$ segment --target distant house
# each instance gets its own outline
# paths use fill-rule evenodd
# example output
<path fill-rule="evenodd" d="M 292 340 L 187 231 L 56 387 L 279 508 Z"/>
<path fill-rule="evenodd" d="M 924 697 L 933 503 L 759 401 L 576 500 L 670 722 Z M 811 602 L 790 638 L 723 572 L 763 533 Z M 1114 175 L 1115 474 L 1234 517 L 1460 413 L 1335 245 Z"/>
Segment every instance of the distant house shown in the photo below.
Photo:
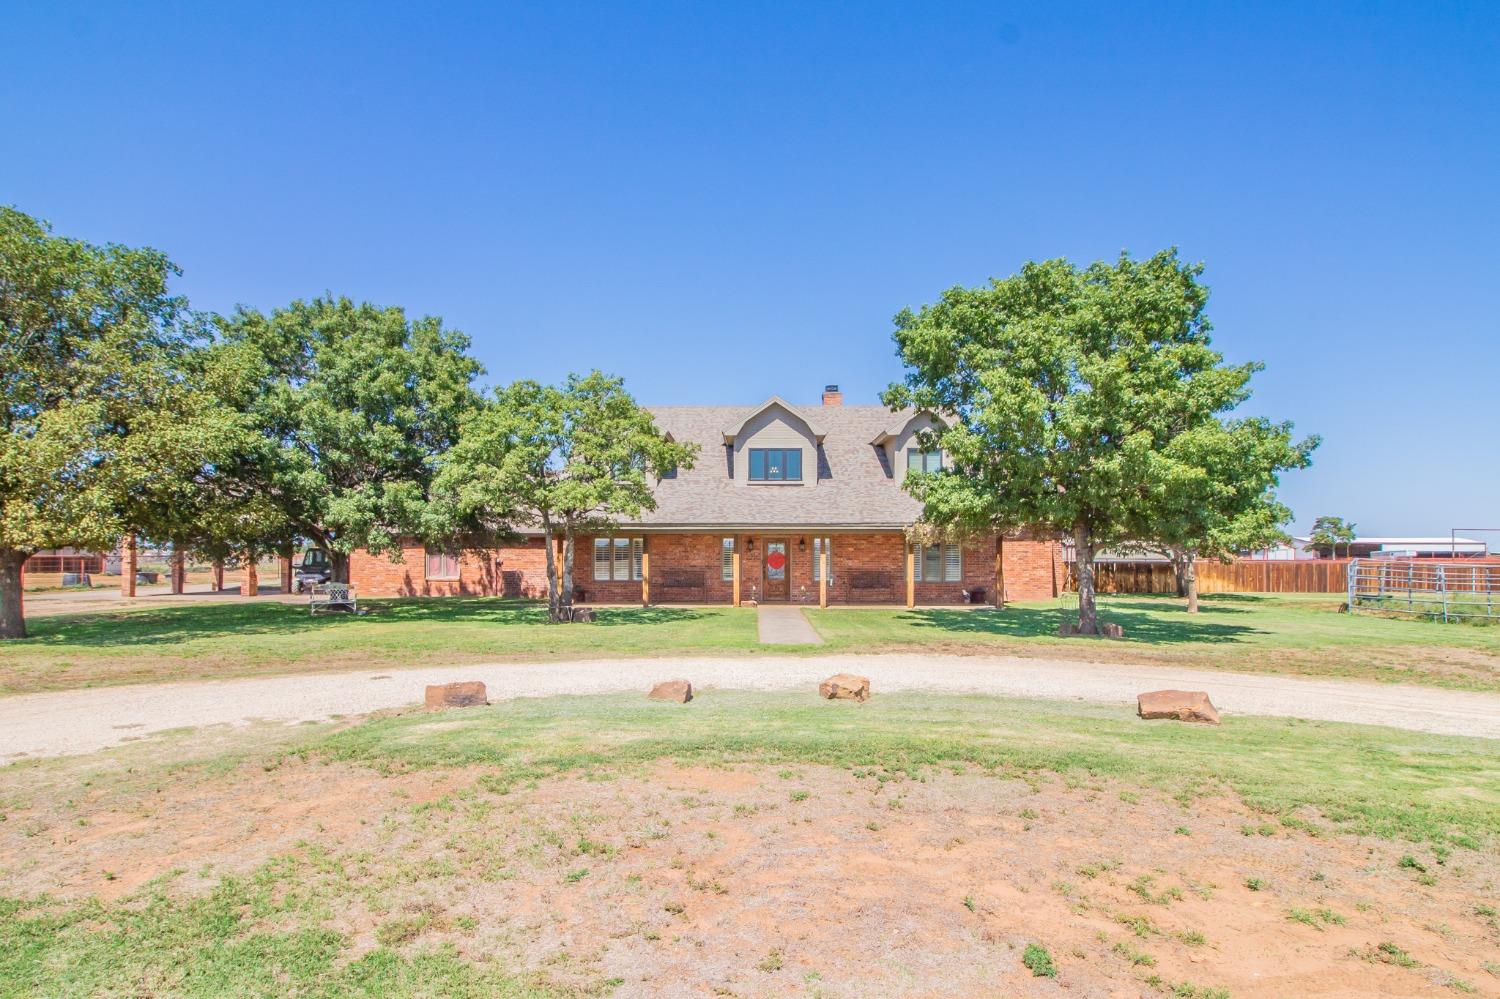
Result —
<path fill-rule="evenodd" d="M 919 519 L 922 505 L 901 487 L 908 470 L 938 470 L 945 456 L 920 447 L 918 434 L 939 422 L 932 414 L 873 406 L 844 406 L 837 386 L 826 387 L 819 407 L 802 407 L 775 396 L 755 406 L 652 407 L 657 425 L 676 440 L 700 445 L 697 465 L 662 479 L 655 488 L 656 509 L 612 535 L 579 539 L 573 582 L 585 601 L 611 603 L 817 603 L 824 592 L 823 567 L 827 562 L 826 598 L 830 604 L 932 604 L 995 603 L 998 579 L 1003 578 L 1006 600 L 1054 597 L 1064 581 L 1059 543 L 1023 534 L 931 544 L 910 544 L 906 531 Z M 539 535 L 485 552 L 447 552 L 406 544 L 400 562 L 361 551 L 351 557 L 350 580 L 366 595 L 485 595 L 540 596 L 546 594 L 545 555 Z"/>

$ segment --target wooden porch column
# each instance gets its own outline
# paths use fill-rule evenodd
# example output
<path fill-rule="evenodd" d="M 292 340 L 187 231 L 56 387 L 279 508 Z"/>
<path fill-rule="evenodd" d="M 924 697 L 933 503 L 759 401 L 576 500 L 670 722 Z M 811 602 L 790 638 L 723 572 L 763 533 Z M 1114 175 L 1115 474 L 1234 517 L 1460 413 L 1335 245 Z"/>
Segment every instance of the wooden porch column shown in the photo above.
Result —
<path fill-rule="evenodd" d="M 136 585 L 136 576 L 138 568 L 138 553 L 137 540 L 134 533 L 129 533 L 125 538 L 122 552 L 121 571 L 121 597 L 132 598 L 137 596 Z"/>
<path fill-rule="evenodd" d="M 1004 540 L 1003 535 L 997 535 L 997 546 L 995 560 L 995 589 L 996 593 L 995 606 L 999 609 L 1003 609 L 1005 605 L 1005 581 L 1003 560 L 1004 556 Z"/>
<path fill-rule="evenodd" d="M 820 609 L 827 609 L 827 591 L 829 571 L 829 559 L 828 546 L 825 542 L 821 547 L 819 559 L 820 564 L 819 583 L 819 603 Z"/>
<path fill-rule="evenodd" d="M 731 555 L 732 571 L 732 605 L 736 607 L 741 606 L 741 551 L 743 540 L 742 536 L 735 536 L 734 545 Z"/>
<path fill-rule="evenodd" d="M 241 596 L 250 597 L 258 596 L 258 568 L 256 554 L 247 551 L 244 556 L 245 560 L 243 571 L 243 582 L 241 588 Z"/>
<path fill-rule="evenodd" d="M 906 581 L 906 608 L 913 608 L 915 604 L 915 551 L 911 543 L 906 544 L 906 565 L 905 569 Z"/>
<path fill-rule="evenodd" d="M 280 591 L 283 595 L 291 593 L 293 588 L 293 572 L 292 557 L 289 551 L 279 556 Z"/>
<path fill-rule="evenodd" d="M 218 592 L 224 590 L 224 563 L 223 559 L 214 559 L 212 563 L 212 580 L 211 584 L 214 592 Z"/>
<path fill-rule="evenodd" d="M 642 544 L 642 565 L 641 598 L 643 606 L 649 606 L 651 601 L 650 590 L 651 566 L 649 537 L 644 537 Z"/>
<path fill-rule="evenodd" d="M 170 563 L 170 593 L 181 595 L 185 590 L 185 583 L 186 565 L 185 554 L 174 545 Z"/>

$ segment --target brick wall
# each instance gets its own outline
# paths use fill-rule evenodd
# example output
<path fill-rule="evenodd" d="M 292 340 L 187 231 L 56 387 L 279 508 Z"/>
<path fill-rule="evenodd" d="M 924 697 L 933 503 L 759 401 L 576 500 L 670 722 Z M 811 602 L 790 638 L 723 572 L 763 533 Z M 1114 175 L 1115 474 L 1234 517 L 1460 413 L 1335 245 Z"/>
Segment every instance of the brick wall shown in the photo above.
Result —
<path fill-rule="evenodd" d="M 462 552 L 459 561 L 459 578 L 455 580 L 430 580 L 426 578 L 425 548 L 419 544 L 403 544 L 400 562 L 385 554 L 373 555 L 363 550 L 355 551 L 350 558 L 350 580 L 360 595 L 373 597 L 478 595 L 546 599 L 545 553 L 539 539 L 484 552 Z"/>
<path fill-rule="evenodd" d="M 1062 559 L 1062 545 L 1057 541 L 1018 536 L 1005 538 L 1003 550 L 1006 599 L 1014 601 L 1051 599 L 1061 592 L 1065 569 Z"/>
<path fill-rule="evenodd" d="M 542 599 L 546 596 L 545 553 L 540 539 L 481 553 L 462 553 L 458 580 L 426 580 L 423 546 L 405 545 L 401 562 L 360 551 L 351 556 L 350 576 L 362 596 L 496 595 Z M 733 584 L 721 576 L 721 534 L 661 534 L 646 537 L 652 603 L 730 604 Z M 905 539 L 901 533 L 832 534 L 832 580 L 827 591 L 830 604 L 905 604 Z M 1060 591 L 1061 547 L 1055 542 L 1015 536 L 1004 544 L 1006 600 L 1049 599 Z M 995 602 L 995 541 L 984 537 L 964 543 L 961 580 L 916 582 L 915 599 L 918 605 L 962 604 L 964 590 L 985 589 L 985 603 Z M 583 591 L 585 602 L 631 604 L 642 601 L 640 580 L 594 580 L 592 537 L 577 539 L 573 585 Z M 790 598 L 793 603 L 816 604 L 820 593 L 813 575 L 813 534 L 775 535 L 788 541 Z M 735 538 L 741 554 L 741 595 L 743 600 L 764 599 L 763 562 L 766 535 L 740 535 Z"/>

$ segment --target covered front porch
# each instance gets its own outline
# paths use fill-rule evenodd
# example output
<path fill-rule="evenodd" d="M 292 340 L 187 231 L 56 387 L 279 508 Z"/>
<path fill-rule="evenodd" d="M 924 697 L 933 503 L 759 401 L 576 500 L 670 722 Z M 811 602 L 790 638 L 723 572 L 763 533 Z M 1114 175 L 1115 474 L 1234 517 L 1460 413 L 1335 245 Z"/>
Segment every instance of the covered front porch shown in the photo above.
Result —
<path fill-rule="evenodd" d="M 694 604 L 735 606 L 783 603 L 824 607 L 846 605 L 895 607 L 993 605 L 1007 592 L 1007 564 L 1022 560 L 1034 564 L 1042 554 L 1047 574 L 1047 596 L 1054 592 L 1052 544 L 1024 539 L 976 538 L 961 543 L 911 544 L 903 531 L 769 530 L 716 533 L 658 532 L 587 539 L 580 549 L 574 584 L 588 603 Z"/>

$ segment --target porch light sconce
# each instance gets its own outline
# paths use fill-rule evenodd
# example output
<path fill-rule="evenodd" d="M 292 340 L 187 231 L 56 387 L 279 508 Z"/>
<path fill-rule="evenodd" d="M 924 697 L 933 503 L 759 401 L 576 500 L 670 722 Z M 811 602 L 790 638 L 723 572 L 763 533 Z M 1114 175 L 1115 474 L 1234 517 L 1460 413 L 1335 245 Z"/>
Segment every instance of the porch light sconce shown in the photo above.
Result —
<path fill-rule="evenodd" d="M 798 543 L 799 551 L 805 550 L 806 546 L 806 539 L 807 538 L 803 537 L 798 539 Z"/>
<path fill-rule="evenodd" d="M 755 546 L 755 541 L 753 537 L 746 537 L 746 550 L 753 550 Z"/>

